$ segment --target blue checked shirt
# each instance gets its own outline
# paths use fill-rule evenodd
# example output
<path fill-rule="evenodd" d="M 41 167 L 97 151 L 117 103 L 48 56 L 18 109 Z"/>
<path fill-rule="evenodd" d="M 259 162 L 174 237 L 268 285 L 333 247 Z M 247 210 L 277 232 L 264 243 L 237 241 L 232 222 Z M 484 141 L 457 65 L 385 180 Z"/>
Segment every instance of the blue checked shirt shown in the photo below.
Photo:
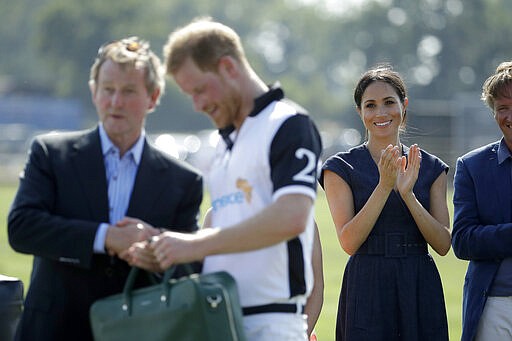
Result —
<path fill-rule="evenodd" d="M 101 123 L 99 127 L 100 138 L 106 173 L 108 188 L 109 210 L 110 225 L 114 225 L 126 215 L 139 163 L 141 159 L 144 143 L 145 132 L 143 130 L 138 140 L 131 149 L 129 149 L 121 158 L 119 149 L 114 145 L 108 137 Z M 107 229 L 109 224 L 103 222 L 99 227 L 96 234 L 94 245 L 94 251 L 98 253 L 105 253 L 105 241 Z"/>

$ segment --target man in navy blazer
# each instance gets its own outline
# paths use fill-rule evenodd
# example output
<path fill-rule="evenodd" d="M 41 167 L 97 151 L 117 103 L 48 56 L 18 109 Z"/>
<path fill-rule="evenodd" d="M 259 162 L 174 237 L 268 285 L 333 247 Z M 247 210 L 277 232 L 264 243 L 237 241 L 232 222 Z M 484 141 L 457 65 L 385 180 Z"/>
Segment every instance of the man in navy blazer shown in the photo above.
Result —
<path fill-rule="evenodd" d="M 183 232 L 195 232 L 202 196 L 202 175 L 190 166 L 158 150 L 147 141 L 144 129 L 146 115 L 154 110 L 164 89 L 164 79 L 159 58 L 149 49 L 149 44 L 135 37 L 131 37 L 107 44 L 101 48 L 91 69 L 90 86 L 92 96 L 99 118 L 99 124 L 90 130 L 39 136 L 34 139 L 24 171 L 21 175 L 19 188 L 8 216 L 8 233 L 11 246 L 18 252 L 34 255 L 33 270 L 23 313 L 16 336 L 16 340 L 92 340 L 88 309 L 95 300 L 122 291 L 130 266 L 116 256 L 136 242 L 145 240 L 161 232 L 157 228 L 166 227 Z M 142 285 L 145 276 L 140 276 Z"/>
<path fill-rule="evenodd" d="M 463 304 L 463 325 L 462 340 L 512 340 L 512 157 L 512 62 L 506 62 L 499 65 L 495 73 L 486 80 L 483 87 L 482 98 L 492 110 L 495 119 L 503 134 L 501 140 L 471 151 L 457 160 L 454 182 L 454 223 L 452 241 L 454 251 L 457 257 L 470 261 L 465 278 Z"/>

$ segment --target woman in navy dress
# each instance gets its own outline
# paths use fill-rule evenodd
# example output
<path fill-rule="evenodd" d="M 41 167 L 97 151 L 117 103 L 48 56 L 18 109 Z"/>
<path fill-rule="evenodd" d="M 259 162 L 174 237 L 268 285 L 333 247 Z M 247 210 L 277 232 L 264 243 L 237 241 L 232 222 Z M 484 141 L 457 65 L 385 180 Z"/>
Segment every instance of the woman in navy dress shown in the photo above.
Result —
<path fill-rule="evenodd" d="M 400 133 L 405 126 L 408 101 L 405 85 L 400 75 L 389 66 L 377 66 L 364 74 L 357 84 L 354 95 L 356 108 L 367 131 L 367 142 L 348 151 L 331 156 L 323 165 L 320 182 L 325 191 L 341 247 L 351 256 L 346 266 L 339 301 L 336 331 L 336 340 L 381 340 L 385 341 L 448 340 L 448 329 L 442 285 L 435 263 L 429 254 L 427 244 L 440 255 L 446 255 L 450 248 L 449 216 L 446 199 L 448 166 L 440 159 L 414 145 L 407 147 L 400 142 Z"/>

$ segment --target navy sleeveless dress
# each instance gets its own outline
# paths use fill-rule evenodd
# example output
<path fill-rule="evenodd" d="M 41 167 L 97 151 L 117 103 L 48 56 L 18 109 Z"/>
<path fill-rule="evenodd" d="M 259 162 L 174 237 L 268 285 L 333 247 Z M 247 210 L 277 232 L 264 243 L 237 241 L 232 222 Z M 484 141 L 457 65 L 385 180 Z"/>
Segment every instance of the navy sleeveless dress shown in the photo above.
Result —
<path fill-rule="evenodd" d="M 440 277 L 433 259 L 428 253 L 427 245 L 407 207 L 397 192 L 391 191 L 383 210 L 369 236 L 356 253 L 350 257 L 345 268 L 339 302 L 336 329 L 336 340 L 409 341 L 422 340 L 427 341 L 448 340 L 448 331 L 444 297 Z M 322 168 L 320 183 L 323 188 L 323 170 L 332 171 L 345 180 L 352 190 L 356 214 L 364 206 L 379 181 L 378 169 L 365 143 L 348 151 L 339 153 L 327 159 Z M 414 190 L 416 197 L 425 208 L 429 211 L 430 189 L 432 184 L 443 171 L 448 173 L 448 166 L 440 159 L 422 150 L 419 174 Z M 409 148 L 403 146 L 403 154 L 408 155 Z"/>

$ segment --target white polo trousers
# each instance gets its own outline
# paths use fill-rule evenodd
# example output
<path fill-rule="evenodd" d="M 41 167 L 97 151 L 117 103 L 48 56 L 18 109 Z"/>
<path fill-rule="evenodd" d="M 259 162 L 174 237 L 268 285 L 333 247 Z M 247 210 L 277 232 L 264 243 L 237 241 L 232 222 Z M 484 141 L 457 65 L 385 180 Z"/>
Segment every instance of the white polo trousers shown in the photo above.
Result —
<path fill-rule="evenodd" d="M 247 341 L 269 341 L 273 340 L 286 341 L 307 341 L 307 316 L 303 314 L 283 313 L 263 313 L 244 316 L 243 321 Z"/>

